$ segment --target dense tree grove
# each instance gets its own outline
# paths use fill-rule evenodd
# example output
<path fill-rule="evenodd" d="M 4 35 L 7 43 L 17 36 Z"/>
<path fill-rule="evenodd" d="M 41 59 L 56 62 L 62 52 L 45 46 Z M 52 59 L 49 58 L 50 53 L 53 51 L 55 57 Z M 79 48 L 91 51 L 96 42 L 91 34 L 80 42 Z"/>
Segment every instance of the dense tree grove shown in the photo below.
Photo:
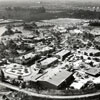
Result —
<path fill-rule="evenodd" d="M 34 8 L 29 8 L 25 7 L 27 8 L 21 7 L 8 7 L 4 9 L 6 10 L 0 11 L 0 18 L 9 19 L 9 18 L 18 19 L 22 19 L 28 21 L 30 21 L 35 20 L 33 21 L 48 19 L 57 18 L 61 17 L 63 18 L 67 17 L 70 18 L 68 17 L 72 18 L 76 18 L 91 19 L 95 19 L 95 18 L 99 19 L 100 18 L 99 14 L 100 16 L 100 12 L 96 12 L 88 10 L 80 9 L 61 9 L 60 12 L 56 12 L 57 13 L 52 12 L 52 9 L 50 13 L 45 7 L 42 6 L 37 8 L 32 7 Z M 54 10 L 56 11 L 56 9 Z"/>

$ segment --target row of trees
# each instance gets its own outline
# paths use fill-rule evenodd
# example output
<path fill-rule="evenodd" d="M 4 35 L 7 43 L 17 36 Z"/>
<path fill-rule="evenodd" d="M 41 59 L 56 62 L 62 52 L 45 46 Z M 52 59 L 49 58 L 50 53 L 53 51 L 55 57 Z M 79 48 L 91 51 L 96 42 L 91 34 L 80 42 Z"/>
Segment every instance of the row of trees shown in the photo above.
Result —
<path fill-rule="evenodd" d="M 28 8 L 16 7 L 8 7 L 4 9 L 8 12 L 15 12 L 13 11 L 18 12 L 24 11 L 22 12 L 26 11 L 27 12 L 28 11 L 32 13 L 45 13 L 45 11 L 46 11 L 44 7 L 40 7 L 32 8 Z"/>
<path fill-rule="evenodd" d="M 83 18 L 90 19 L 99 18 L 100 12 L 95 12 L 87 10 L 85 11 L 86 10 L 73 9 L 69 9 L 65 10 L 67 11 L 63 10 L 59 12 L 54 13 L 50 12 L 46 12 L 48 11 L 44 8 L 46 7 L 31 8 L 14 7 L 13 8 L 11 7 L 6 7 L 4 11 L 0 11 L 0 18 L 13 18 L 17 19 L 30 20 L 30 21 L 35 20 L 42 20 L 47 19 L 58 18 L 62 17 L 63 18 L 67 17 L 71 18 L 69 17 L 74 18 Z"/>

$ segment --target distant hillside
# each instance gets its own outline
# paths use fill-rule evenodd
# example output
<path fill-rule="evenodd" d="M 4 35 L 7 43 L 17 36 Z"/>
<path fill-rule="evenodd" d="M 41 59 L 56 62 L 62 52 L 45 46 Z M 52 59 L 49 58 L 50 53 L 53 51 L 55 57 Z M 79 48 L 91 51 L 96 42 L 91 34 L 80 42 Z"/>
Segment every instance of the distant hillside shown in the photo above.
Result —
<path fill-rule="evenodd" d="M 82 18 L 89 19 L 100 18 L 100 6 L 99 6 L 100 2 L 99 2 L 100 0 L 97 0 L 99 1 L 94 3 L 95 0 L 93 1 L 94 0 L 89 1 L 91 0 L 85 0 L 85 2 L 82 0 L 33 0 L 35 1 L 31 0 L 20 0 L 20 3 L 19 0 L 14 1 L 14 0 L 11 1 L 7 0 L 2 1 L 4 0 L 2 0 L 0 3 L 0 18 L 11 19 L 21 19 L 29 21 L 34 20 L 34 21 L 47 19 L 62 18 L 70 17 L 73 18 Z M 95 6 L 95 8 L 99 7 L 99 10 L 97 13 L 93 7 Z M 86 8 L 91 7 L 88 9 Z M 14 7 L 15 9 L 15 10 L 13 9 Z M 40 9 L 36 9 L 39 8 L 40 8 Z M 8 7 L 8 11 L 7 9 Z M 42 11 L 41 9 L 42 8 Z"/>

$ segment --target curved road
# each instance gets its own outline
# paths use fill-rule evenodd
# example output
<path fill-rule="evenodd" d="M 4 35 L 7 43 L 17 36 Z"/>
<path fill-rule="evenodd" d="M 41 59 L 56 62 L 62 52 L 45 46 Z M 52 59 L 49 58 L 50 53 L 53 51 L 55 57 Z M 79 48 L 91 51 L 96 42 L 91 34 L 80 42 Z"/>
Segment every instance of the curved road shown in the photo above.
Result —
<path fill-rule="evenodd" d="M 96 96 L 100 96 L 100 92 L 89 94 L 82 95 L 68 96 L 55 96 L 47 95 L 39 94 L 28 91 L 24 89 L 21 89 L 17 87 L 6 83 L 0 82 L 0 85 L 14 90 L 27 94 L 30 96 L 36 97 L 37 98 L 46 99 L 59 100 L 71 100 L 76 99 L 74 100 L 85 98 L 90 98 L 91 96 L 91 98 Z"/>

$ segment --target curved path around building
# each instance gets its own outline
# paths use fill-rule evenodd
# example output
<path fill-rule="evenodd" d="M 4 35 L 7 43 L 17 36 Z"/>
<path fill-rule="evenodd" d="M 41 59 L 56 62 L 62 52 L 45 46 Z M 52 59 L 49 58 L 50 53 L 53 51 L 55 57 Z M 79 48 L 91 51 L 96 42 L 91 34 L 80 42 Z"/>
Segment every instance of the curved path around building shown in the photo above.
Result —
<path fill-rule="evenodd" d="M 35 93 L 28 91 L 24 89 L 21 89 L 15 86 L 11 85 L 7 83 L 0 82 L 0 85 L 4 87 L 11 88 L 9 89 L 15 90 L 19 92 L 21 92 L 33 97 L 40 98 L 44 100 L 44 99 L 48 100 L 46 99 L 53 100 L 78 100 L 79 99 L 84 100 L 87 98 L 97 97 L 95 96 L 100 97 L 100 92 L 89 94 L 82 95 L 68 96 L 58 96 L 46 95 Z M 39 100 L 40 100 L 40 99 L 39 98 Z M 90 100 L 91 99 L 89 99 L 89 100 Z M 85 99 L 84 99 L 84 98 L 85 98 Z"/>

